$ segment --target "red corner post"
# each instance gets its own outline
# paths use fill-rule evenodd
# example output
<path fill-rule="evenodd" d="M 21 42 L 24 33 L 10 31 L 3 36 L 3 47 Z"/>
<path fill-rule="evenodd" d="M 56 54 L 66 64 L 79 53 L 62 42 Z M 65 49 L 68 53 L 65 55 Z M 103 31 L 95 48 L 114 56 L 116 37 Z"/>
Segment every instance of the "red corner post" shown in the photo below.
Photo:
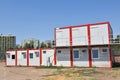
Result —
<path fill-rule="evenodd" d="M 70 31 L 70 47 L 71 45 L 70 52 L 70 64 L 72 68 L 73 66 L 73 57 L 72 44 L 72 26 L 70 26 L 69 31 L 70 29 L 69 33 Z"/>
<path fill-rule="evenodd" d="M 73 66 L 73 52 L 71 48 L 70 50 L 70 64 L 72 68 Z"/>
<path fill-rule="evenodd" d="M 29 49 L 27 49 L 27 66 L 29 66 Z"/>
<path fill-rule="evenodd" d="M 17 66 L 17 50 L 15 50 L 15 66 Z"/>
<path fill-rule="evenodd" d="M 108 35 L 109 45 L 111 42 L 111 30 L 109 22 L 107 23 L 108 25 Z"/>
<path fill-rule="evenodd" d="M 40 48 L 40 65 L 42 65 L 42 48 Z"/>
<path fill-rule="evenodd" d="M 56 53 L 56 49 L 55 48 L 54 55 L 54 65 L 58 64 L 57 63 L 57 58 L 55 57 L 57 57 Z"/>
<path fill-rule="evenodd" d="M 89 23 L 87 28 L 88 36 L 88 45 L 91 45 L 91 38 L 90 29 L 90 25 Z M 89 67 L 92 67 L 92 58 L 91 49 L 89 47 L 88 51 L 89 55 Z"/>
<path fill-rule="evenodd" d="M 72 26 L 70 26 L 69 31 L 70 29 L 69 33 L 70 31 L 70 46 L 72 46 Z"/>
<path fill-rule="evenodd" d="M 91 39 L 90 34 L 91 36 L 90 31 L 90 24 L 88 24 L 87 31 L 88 29 L 87 33 L 88 31 L 88 45 L 92 44 L 91 43 Z"/>
<path fill-rule="evenodd" d="M 89 54 L 89 67 L 92 67 L 92 58 L 91 49 L 88 50 Z"/>

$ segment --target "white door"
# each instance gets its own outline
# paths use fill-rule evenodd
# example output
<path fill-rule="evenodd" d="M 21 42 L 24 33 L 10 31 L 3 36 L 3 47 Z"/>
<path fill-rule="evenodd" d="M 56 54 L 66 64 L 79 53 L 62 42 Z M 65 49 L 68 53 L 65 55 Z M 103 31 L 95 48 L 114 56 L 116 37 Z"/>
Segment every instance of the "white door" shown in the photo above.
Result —
<path fill-rule="evenodd" d="M 27 58 L 26 55 L 27 57 L 26 52 L 22 52 L 18 54 L 18 66 L 26 66 L 27 65 L 26 58 Z"/>

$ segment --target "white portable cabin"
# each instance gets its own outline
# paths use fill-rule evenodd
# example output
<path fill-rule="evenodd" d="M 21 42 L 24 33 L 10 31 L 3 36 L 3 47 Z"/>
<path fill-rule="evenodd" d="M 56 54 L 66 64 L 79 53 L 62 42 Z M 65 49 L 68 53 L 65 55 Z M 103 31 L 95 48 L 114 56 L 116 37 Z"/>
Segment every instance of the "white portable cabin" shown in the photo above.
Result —
<path fill-rule="evenodd" d="M 54 66 L 54 49 L 45 49 L 39 48 L 41 49 L 32 49 L 22 50 L 18 50 L 6 51 L 6 66 Z"/>
<path fill-rule="evenodd" d="M 70 34 L 69 36 L 70 32 L 69 28 L 62 28 L 64 29 L 60 28 L 56 28 L 55 31 L 56 31 L 55 36 L 56 34 L 55 38 L 56 36 L 56 46 L 70 46 Z"/>
<path fill-rule="evenodd" d="M 71 65 L 70 62 L 70 49 L 66 49 L 68 48 L 64 49 L 56 49 L 56 53 L 57 57 L 55 58 L 57 58 L 57 62 L 56 65 L 59 66 L 70 66 Z"/>
<path fill-rule="evenodd" d="M 41 58 L 42 62 L 41 60 L 41 66 L 54 66 L 54 49 L 42 49 L 41 53 L 42 51 L 41 57 L 42 55 L 42 60 Z"/>
<path fill-rule="evenodd" d="M 111 57 L 112 56 L 111 53 L 110 49 L 107 47 L 94 47 L 96 48 L 92 48 L 91 51 L 91 56 L 92 60 L 91 61 L 91 65 L 94 67 L 112 67 L 112 63 L 110 62 L 112 62 Z"/>
<path fill-rule="evenodd" d="M 87 67 L 85 66 L 89 66 L 89 61 L 88 57 L 89 59 L 88 54 L 88 50 L 85 48 L 73 48 L 72 52 L 71 53 L 70 49 L 66 48 L 67 49 L 58 49 L 56 50 L 57 58 L 57 64 L 55 65 L 60 66 L 73 66 L 71 65 L 76 66 L 80 66 L 78 67 L 82 66 L 80 67 L 84 66 Z"/>
<path fill-rule="evenodd" d="M 90 67 L 94 66 L 99 67 L 112 67 L 112 55 L 111 48 L 109 46 L 111 43 L 111 41 L 113 33 L 109 22 L 101 22 L 103 23 L 88 24 L 77 26 L 72 26 L 68 27 L 58 28 L 55 29 L 55 33 L 56 53 L 56 65 L 59 66 L 78 66 L 82 67 L 82 66 L 86 67 Z"/>
<path fill-rule="evenodd" d="M 17 65 L 16 64 L 16 58 L 15 60 L 16 56 L 16 51 L 12 50 L 14 51 L 7 51 L 6 54 L 6 65 L 13 66 Z"/>
<path fill-rule="evenodd" d="M 29 66 L 40 66 L 40 57 L 41 59 L 40 54 L 40 50 L 38 49 L 32 49 L 34 50 L 29 50 L 28 54 L 29 56 L 28 55 L 29 62 Z"/>
<path fill-rule="evenodd" d="M 91 45 L 100 45 L 111 44 L 111 41 L 113 33 L 110 25 L 108 22 L 104 23 L 92 24 L 90 26 L 90 33 Z"/>
<path fill-rule="evenodd" d="M 27 50 L 17 50 L 16 53 L 17 57 L 16 58 L 16 65 L 19 66 L 28 66 L 27 54 Z"/>
<path fill-rule="evenodd" d="M 111 41 L 111 37 L 113 33 L 112 32 L 111 26 L 110 26 L 109 22 L 105 22 L 101 23 L 89 24 L 77 26 L 73 26 L 61 28 L 55 28 L 55 37 L 56 47 L 71 46 L 77 46 L 92 45 L 101 45 L 108 44 L 112 43 L 109 41 Z"/>
<path fill-rule="evenodd" d="M 72 30 L 72 36 L 71 34 L 72 38 L 72 46 L 86 45 L 88 45 L 88 34 L 87 30 L 88 32 L 88 27 L 87 26 L 83 26 L 79 27 L 75 26 L 77 27 L 73 27 Z"/>
<path fill-rule="evenodd" d="M 93 47 L 95 48 L 91 48 L 90 50 L 87 48 L 73 48 L 71 53 L 70 49 L 66 48 L 67 49 L 56 49 L 57 60 L 56 65 L 59 66 L 68 66 L 73 67 L 71 66 L 86 67 L 111 67 L 112 64 L 111 63 L 110 51 L 108 47 Z"/>

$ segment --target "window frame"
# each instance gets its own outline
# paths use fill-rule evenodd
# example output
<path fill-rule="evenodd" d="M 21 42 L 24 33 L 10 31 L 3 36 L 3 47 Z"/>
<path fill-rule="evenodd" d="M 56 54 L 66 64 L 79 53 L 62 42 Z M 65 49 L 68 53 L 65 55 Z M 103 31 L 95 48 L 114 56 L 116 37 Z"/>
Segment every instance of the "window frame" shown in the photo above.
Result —
<path fill-rule="evenodd" d="M 73 50 L 73 57 L 74 59 L 80 59 L 80 50 L 74 49 L 76 50 Z M 78 52 L 78 57 L 76 58 L 75 55 L 74 51 L 79 51 Z"/>
<path fill-rule="evenodd" d="M 92 55 L 92 59 L 100 59 L 100 49 L 98 48 L 93 48 L 91 51 Z M 94 58 L 93 55 L 93 50 L 98 50 L 98 58 Z"/>

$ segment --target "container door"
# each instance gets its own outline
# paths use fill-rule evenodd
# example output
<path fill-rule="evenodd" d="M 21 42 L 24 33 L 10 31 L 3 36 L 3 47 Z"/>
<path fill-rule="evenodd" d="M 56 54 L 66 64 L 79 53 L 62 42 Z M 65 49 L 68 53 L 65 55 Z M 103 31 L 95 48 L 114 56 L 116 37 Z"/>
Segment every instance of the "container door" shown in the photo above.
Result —
<path fill-rule="evenodd" d="M 19 54 L 18 59 L 19 63 L 18 61 L 18 66 L 22 66 L 22 56 L 23 55 Z"/>
<path fill-rule="evenodd" d="M 72 65 L 76 66 L 80 66 L 80 62 L 79 64 L 80 60 L 80 51 L 78 50 L 73 50 L 73 62 L 74 64 Z"/>
<path fill-rule="evenodd" d="M 98 48 L 94 48 L 93 50 L 92 48 L 92 56 L 91 54 L 92 58 L 92 66 L 94 67 L 98 67 L 99 65 L 98 66 L 99 57 L 99 53 L 100 55 L 99 50 Z"/>
<path fill-rule="evenodd" d="M 26 58 L 26 52 L 20 52 L 18 55 L 18 66 L 26 66 L 27 65 L 26 60 L 27 56 Z"/>

